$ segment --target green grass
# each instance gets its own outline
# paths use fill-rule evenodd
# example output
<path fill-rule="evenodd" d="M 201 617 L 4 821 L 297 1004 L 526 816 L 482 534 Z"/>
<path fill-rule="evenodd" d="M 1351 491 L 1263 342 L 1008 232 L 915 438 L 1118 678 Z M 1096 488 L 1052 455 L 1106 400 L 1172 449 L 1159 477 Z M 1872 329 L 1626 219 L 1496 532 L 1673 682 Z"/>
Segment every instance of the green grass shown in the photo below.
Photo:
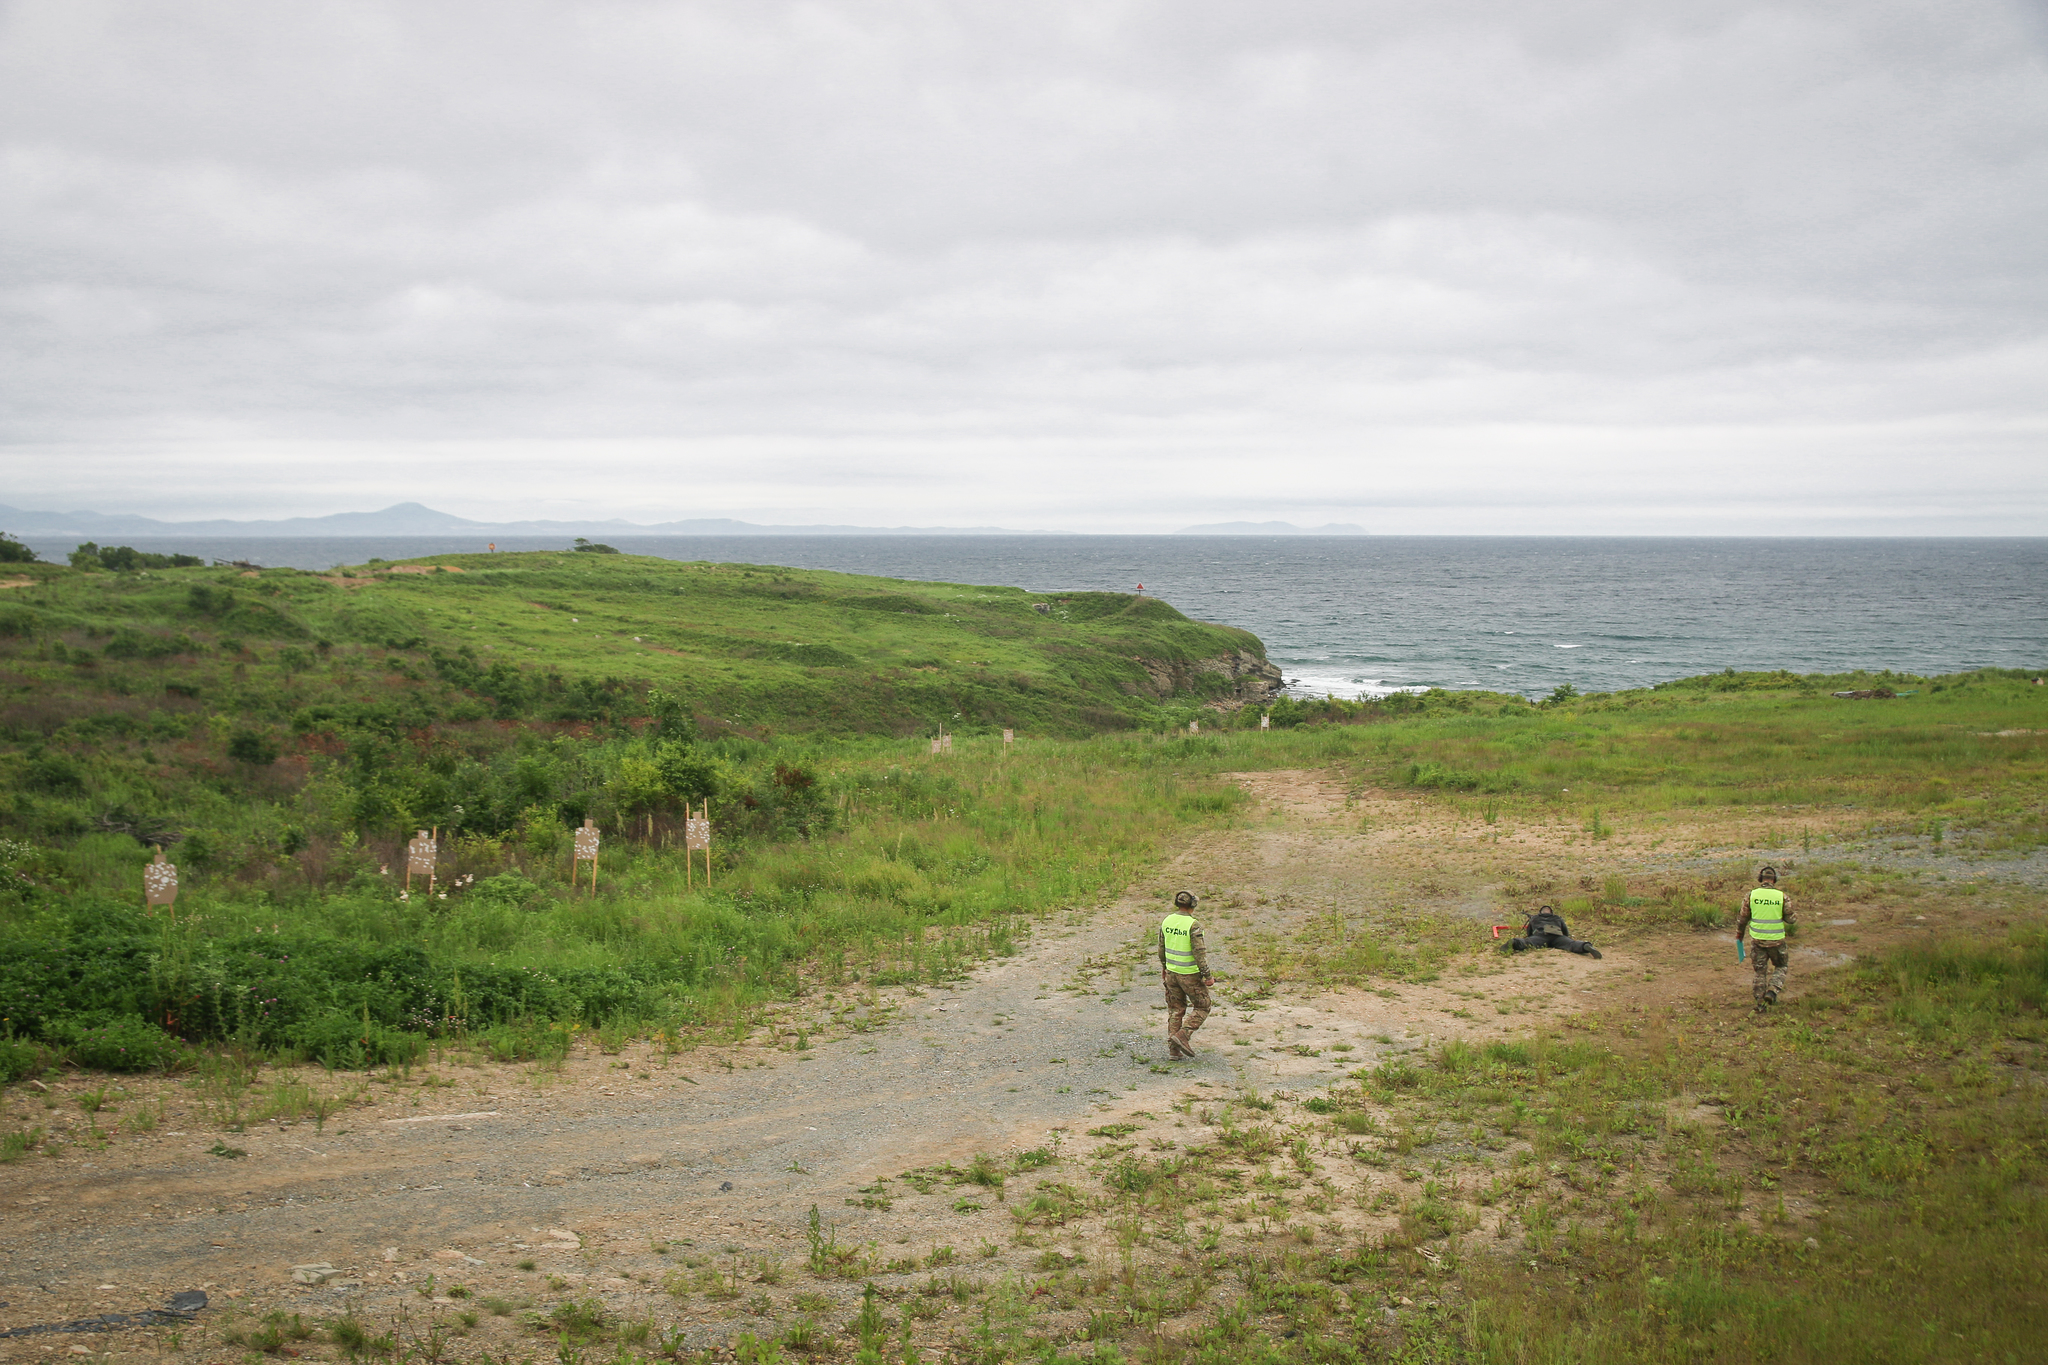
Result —
<path fill-rule="evenodd" d="M 1813 992 L 1782 1014 L 1734 1029 L 1682 1011 L 1660 1037 L 1531 1048 L 1503 1057 L 1446 1047 L 1414 1084 L 1415 1104 L 1483 1123 L 1510 1117 L 1534 1136 L 1536 1158 L 1566 1171 L 1515 1196 L 1540 1275 L 1581 1284 L 1578 1293 L 1549 1297 L 1518 1293 L 1524 1277 L 1474 1257 L 1475 1340 L 1482 1359 L 1620 1361 L 2026 1360 L 2048 1332 L 2048 1198 L 2037 1165 L 2048 1131 L 2039 1099 L 2048 987 L 2048 935 L 2036 924 L 1994 943 L 1960 941 L 1896 950 Z M 1716 1116 L 1705 1122 L 1674 1106 L 1693 1099 Z"/>
<path fill-rule="evenodd" d="M 1092 1309 L 1100 1330 L 1143 1359 L 1286 1362 L 1409 1360 L 1481 1362 L 2026 1361 L 2048 1329 L 2048 1191 L 2038 1174 L 2048 1123 L 2038 1099 L 2048 1060 L 2048 930 L 2036 922 L 1993 942 L 1956 940 L 1896 950 L 1819 985 L 1778 1015 L 1729 1025 L 1720 1011 L 1682 1007 L 1659 1030 L 1642 1031 L 1639 1016 L 1579 1018 L 1562 1035 L 1477 1046 L 1459 1042 L 1353 1074 L 1356 1083 L 1294 1105 L 1245 1094 L 1209 1115 L 1215 1140 L 1150 1158 L 1108 1144 L 1087 1176 L 1062 1176 L 1060 1206 L 1096 1210 L 1127 1246 L 1121 1271 L 1096 1270 L 1044 1252 L 1030 1293 L 1063 1309 Z M 1405 1165 L 1404 1195 L 1382 1188 L 1371 1209 L 1395 1216 L 1393 1229 L 1361 1238 L 1313 1220 L 1352 1195 L 1336 1175 L 1346 1150 L 1369 1169 Z M 1163 1328 L 1193 1300 L 1213 1305 L 1191 1325 Z M 1040 1194 L 1017 1211 L 1021 1230 L 1042 1219 Z"/>
<path fill-rule="evenodd" d="M 186 568 L 117 573 L 25 566 L 34 583 L 0 603 L 0 940 L 21 950 L 0 973 L 0 1065 L 17 1074 L 63 1056 L 90 1066 L 133 1070 L 186 1064 L 168 1031 L 350 1065 L 409 1060 L 425 1037 L 461 1033 L 503 1058 L 559 1059 L 568 1043 L 558 1024 L 597 1029 L 610 1047 L 644 1031 L 739 1019 L 811 970 L 833 983 L 936 979 L 1008 944 L 1017 917 L 1095 898 L 1185 823 L 1229 818 L 1235 791 L 1174 773 L 1171 746 L 1133 763 L 1130 745 L 1078 756 L 1047 737 L 1176 724 L 1231 685 L 1202 661 L 1260 651 L 1248 633 L 1191 622 L 1156 600 L 1101 593 L 1042 599 L 1019 591 L 618 556 L 525 555 L 445 559 L 432 573 L 315 574 Z M 171 844 L 181 881 L 177 912 L 143 916 L 135 891 L 152 842 Z M 569 830 L 588 818 L 605 832 L 599 894 L 579 900 L 567 888 Z M 710 883 L 676 849 L 685 807 L 711 803 L 718 832 Z M 423 826 L 440 831 L 443 853 L 434 885 L 402 889 L 403 839 Z M 924 739 L 942 727 L 958 737 L 953 752 L 934 761 Z M 995 730 L 1021 731 L 1019 751 L 1002 753 Z"/>
<path fill-rule="evenodd" d="M 969 734 L 1012 725 L 1039 737 L 1129 726 L 1171 695 L 1193 703 L 1229 692 L 1228 679 L 1200 662 L 1262 647 L 1248 631 L 1193 622 L 1160 600 L 1117 593 L 1031 594 L 1020 589 L 921 582 L 736 564 L 681 563 L 645 557 L 531 553 L 442 557 L 331 574 L 196 568 L 117 573 L 31 567 L 36 586 L 10 590 L 0 614 L 9 667 L 36 684 L 37 701 L 16 703 L 15 724 L 52 729 L 90 709 L 109 724 L 156 730 L 166 697 L 171 720 L 211 712 L 237 724 L 313 733 L 362 716 L 403 725 L 423 712 L 442 718 L 520 717 L 574 721 L 645 715 L 648 688 L 661 688 L 716 731 L 929 734 L 941 725 Z"/>
<path fill-rule="evenodd" d="M 20 1075 L 60 1059 L 126 1070 L 190 1064 L 171 1033 L 349 1066 L 408 1061 L 435 1037 L 460 1037 L 502 1059 L 558 1063 L 581 1028 L 613 1047 L 650 1031 L 680 1040 L 706 1028 L 744 1037 L 764 1006 L 802 987 L 835 991 L 954 977 L 983 956 L 1007 951 L 1038 917 L 1117 892 L 1194 827 L 1236 822 L 1242 797 L 1220 774 L 1264 767 L 1335 767 L 1354 783 L 1399 789 L 1419 765 L 1492 765 L 1510 781 L 1476 813 L 1460 788 L 1414 789 L 1453 818 L 1563 824 L 1583 838 L 1582 802 L 1637 837 L 1678 816 L 1664 799 L 1681 788 L 1768 846 L 1798 847 L 1815 875 L 1841 834 L 1916 829 L 1936 811 L 1951 849 L 2024 846 L 2042 827 L 2043 758 L 2034 727 L 2048 694 L 2007 676 L 1971 675 L 1892 703 L 1838 703 L 1801 679 L 1781 692 L 1677 687 L 1551 706 L 1480 707 L 1469 693 L 1395 698 L 1263 734 L 1245 727 L 1196 737 L 1138 731 L 1031 745 L 1005 756 L 994 736 L 966 737 L 940 758 L 921 739 L 789 737 L 689 741 L 689 725 L 552 727 L 539 722 L 441 721 L 391 736 L 369 725 L 317 732 L 298 757 L 267 766 L 209 757 L 218 726 L 183 714 L 184 741 L 97 729 L 86 715 L 4 759 L 0 850 L 0 1067 Z M 1400 936 L 1348 934 L 1339 920 L 1315 920 L 1298 939 L 1246 941 L 1247 959 L 1270 979 L 1358 982 L 1427 977 L 1463 945 L 1462 927 L 1413 916 Z M 1609 922 L 1710 923 L 1729 889 L 1698 876 L 1602 888 Z M 136 890 L 148 852 L 133 831 L 175 814 L 183 829 L 179 912 L 144 917 Z M 719 831 L 711 886 L 674 846 L 679 792 L 693 784 L 712 798 Z M 436 890 L 400 891 L 404 831 L 446 817 Z M 1802 904 L 1818 913 L 1886 886 L 1887 873 L 1842 868 L 1801 879 Z M 598 818 L 606 835 L 598 893 L 570 891 L 566 825 Z M 1797 768 L 1805 805 L 1752 805 L 1783 748 L 1804 745 L 1815 757 Z M 1572 792 L 1533 792 L 1520 775 L 1542 771 Z"/>
<path fill-rule="evenodd" d="M 2048 841 L 2042 790 L 2048 786 L 2048 690 L 2030 684 L 2039 671 L 1982 670 L 1930 679 L 1869 675 L 1719 675 L 1533 708 L 1497 707 L 1453 695 L 1387 704 L 1424 710 L 1425 722 L 1386 736 L 1385 748 L 1355 770 L 1361 780 L 1437 793 L 1474 823 L 1545 815 L 1603 838 L 1618 820 L 1640 828 L 1661 815 L 1709 810 L 1757 813 L 1761 831 L 1797 844 L 1803 808 L 1806 834 L 1823 838 L 1843 805 L 1980 850 L 2033 847 Z M 1880 681 L 1918 684 L 1918 695 L 1881 701 L 1842 701 L 1827 694 Z"/>

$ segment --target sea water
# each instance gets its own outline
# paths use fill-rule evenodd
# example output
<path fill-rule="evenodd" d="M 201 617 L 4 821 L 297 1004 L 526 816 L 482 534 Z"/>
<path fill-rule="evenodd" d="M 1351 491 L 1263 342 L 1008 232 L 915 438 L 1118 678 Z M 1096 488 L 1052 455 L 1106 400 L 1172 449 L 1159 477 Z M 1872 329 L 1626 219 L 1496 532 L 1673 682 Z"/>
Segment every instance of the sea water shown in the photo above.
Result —
<path fill-rule="evenodd" d="M 1368 697 L 1403 688 L 1490 689 L 1539 697 L 1568 682 L 1582 692 L 1615 690 L 1727 669 L 1837 672 L 1864 669 L 1928 674 L 1991 666 L 2048 670 L 2048 539 L 1819 539 L 896 535 L 619 538 L 619 549 L 674 559 L 780 565 L 913 579 L 1058 590 L 1144 591 L 1198 619 L 1241 627 L 1258 634 L 1298 695 Z M 138 547 L 309 568 L 484 549 L 476 540 L 455 536 L 332 539 L 155 539 Z M 563 539 L 502 538 L 499 550 L 565 549 Z"/>

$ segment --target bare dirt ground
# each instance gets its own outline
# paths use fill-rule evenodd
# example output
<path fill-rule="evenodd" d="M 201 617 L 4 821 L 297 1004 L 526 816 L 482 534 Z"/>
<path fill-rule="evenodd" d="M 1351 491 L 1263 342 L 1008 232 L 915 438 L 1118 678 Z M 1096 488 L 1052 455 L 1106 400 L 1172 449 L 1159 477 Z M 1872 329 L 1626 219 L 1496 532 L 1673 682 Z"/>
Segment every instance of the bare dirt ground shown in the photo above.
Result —
<path fill-rule="evenodd" d="M 855 1311 L 861 1279 L 904 1292 L 940 1265 L 985 1280 L 1029 1270 L 1048 1245 L 1112 1261 L 1115 1233 L 1102 1213 L 1020 1233 L 1011 1211 L 1037 1177 L 1070 1181 L 1091 1152 L 1197 1144 L 1218 1103 L 1247 1091 L 1302 1096 L 1384 1056 L 1448 1038 L 1520 1038 L 1596 1008 L 1658 1009 L 1676 998 L 1725 998 L 1731 1018 L 1748 1011 L 1748 977 L 1727 934 L 1574 924 L 1605 956 L 1487 954 L 1489 928 L 1618 873 L 1643 884 L 1704 864 L 1751 867 L 1786 831 L 1673 817 L 1592 843 L 1576 825 L 1495 825 L 1404 796 L 1347 790 L 1322 773 L 1242 774 L 1254 811 L 1233 830 L 1205 834 L 1111 905 L 1042 922 L 1021 948 L 953 988 L 876 992 L 856 986 L 804 1000 L 745 1043 L 668 1055 L 639 1042 L 612 1056 L 584 1046 L 563 1067 L 500 1066 L 454 1051 L 406 1075 L 306 1076 L 318 1090 L 359 1092 L 327 1122 L 271 1120 L 225 1129 L 216 1097 L 191 1080 L 73 1077 L 10 1089 L 0 1131 L 42 1127 L 58 1151 L 0 1167 L 0 1329 L 159 1306 L 175 1291 L 204 1289 L 212 1303 L 190 1327 L 0 1339 L 0 1360 L 76 1354 L 153 1357 L 182 1335 L 182 1360 L 240 1359 L 221 1328 L 273 1310 L 461 1331 L 450 1355 L 553 1350 L 520 1315 L 586 1296 L 705 1348 L 806 1312 L 833 1331 Z M 1429 984 L 1256 993 L 1231 944 L 1337 913 L 1365 934 L 1395 905 L 1469 920 L 1474 950 Z M 1196 889 L 1222 989 L 1196 1062 L 1166 1063 L 1157 973 L 1144 939 L 1180 885 Z M 1872 900 L 1802 930 L 1791 987 L 1886 943 L 1980 920 L 1960 897 Z M 1045 1148 L 1058 1160 L 1005 1188 L 903 1180 L 904 1172 Z M 873 1244 L 867 1274 L 831 1281 L 803 1273 L 806 1215 L 814 1205 L 840 1244 Z M 1334 1236 L 1383 1221 L 1371 1188 L 1402 1173 L 1360 1168 L 1324 1226 Z M 322 1261 L 340 1273 L 320 1286 L 294 1283 L 292 1267 Z M 732 1297 L 711 1297 L 706 1276 L 741 1269 Z M 1998 877 L 1998 863 L 1956 869 L 1958 883 Z M 490 1298 L 516 1311 L 477 1311 Z"/>

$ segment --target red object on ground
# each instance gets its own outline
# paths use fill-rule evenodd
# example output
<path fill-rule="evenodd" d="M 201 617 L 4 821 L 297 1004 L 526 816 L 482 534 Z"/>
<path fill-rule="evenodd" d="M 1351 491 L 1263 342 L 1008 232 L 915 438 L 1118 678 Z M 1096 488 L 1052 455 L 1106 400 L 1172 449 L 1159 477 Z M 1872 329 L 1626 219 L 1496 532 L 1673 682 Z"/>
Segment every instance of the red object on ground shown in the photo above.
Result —
<path fill-rule="evenodd" d="M 1509 925 L 1492 925 L 1492 938 L 1498 939 L 1502 931 L 1514 927 Z"/>

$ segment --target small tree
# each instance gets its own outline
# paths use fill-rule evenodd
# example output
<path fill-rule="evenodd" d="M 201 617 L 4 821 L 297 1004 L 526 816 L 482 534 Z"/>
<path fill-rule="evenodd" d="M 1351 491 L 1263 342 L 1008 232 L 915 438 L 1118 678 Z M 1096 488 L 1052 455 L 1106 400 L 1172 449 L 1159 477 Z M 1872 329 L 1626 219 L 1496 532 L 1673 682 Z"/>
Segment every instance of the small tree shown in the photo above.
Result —
<path fill-rule="evenodd" d="M 687 744 L 676 742 L 663 742 L 657 747 L 655 760 L 661 774 L 663 786 L 672 799 L 687 804 L 703 802 L 721 794 L 724 784 L 724 772 L 715 760 L 695 754 Z"/>
<path fill-rule="evenodd" d="M 36 553 L 32 548 L 0 531 L 0 563 L 32 563 L 39 562 Z"/>
<path fill-rule="evenodd" d="M 651 732 L 655 739 L 672 741 L 686 745 L 695 741 L 699 734 L 686 698 L 660 688 L 651 688 L 648 694 L 648 703 L 653 722 Z"/>

